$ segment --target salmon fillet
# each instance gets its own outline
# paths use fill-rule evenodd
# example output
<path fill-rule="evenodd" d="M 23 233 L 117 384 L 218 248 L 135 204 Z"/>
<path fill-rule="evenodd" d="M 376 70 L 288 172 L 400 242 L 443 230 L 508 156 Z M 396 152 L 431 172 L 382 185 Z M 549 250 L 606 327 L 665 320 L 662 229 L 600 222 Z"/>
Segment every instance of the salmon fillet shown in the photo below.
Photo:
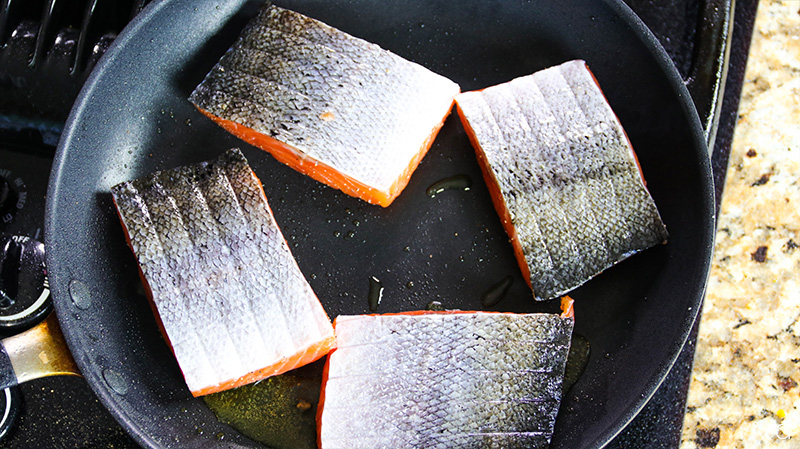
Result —
<path fill-rule="evenodd" d="M 338 346 L 328 357 L 318 412 L 319 445 L 321 449 L 400 448 L 543 448 L 549 445 L 561 397 L 561 386 L 574 323 L 571 300 L 566 299 L 563 315 L 478 312 L 419 312 L 380 315 L 338 316 L 334 322 Z"/>
<path fill-rule="evenodd" d="M 452 108 L 453 99 L 460 90 L 457 84 L 419 65 L 299 13 L 268 5 L 248 24 L 238 39 L 191 94 L 189 100 L 202 112 L 228 131 L 249 143 L 268 151 L 278 160 L 323 183 L 371 203 L 387 206 L 401 193 Z"/>
<path fill-rule="evenodd" d="M 134 253 L 162 328 L 193 395 L 199 396 L 250 383 L 265 377 L 279 374 L 311 362 L 325 355 L 335 344 L 332 324 L 296 263 L 274 219 L 259 181 L 238 149 L 231 149 L 212 161 L 157 172 L 149 176 L 113 186 L 112 194 L 130 246 Z"/>
<path fill-rule="evenodd" d="M 475 149 L 496 209 L 511 240 L 521 269 L 537 300 L 552 299 L 578 287 L 607 268 L 644 249 L 666 242 L 668 235 L 654 201 L 647 189 L 634 152 L 622 127 L 584 61 L 576 60 L 479 91 L 463 93 L 456 97 L 457 111 Z"/>

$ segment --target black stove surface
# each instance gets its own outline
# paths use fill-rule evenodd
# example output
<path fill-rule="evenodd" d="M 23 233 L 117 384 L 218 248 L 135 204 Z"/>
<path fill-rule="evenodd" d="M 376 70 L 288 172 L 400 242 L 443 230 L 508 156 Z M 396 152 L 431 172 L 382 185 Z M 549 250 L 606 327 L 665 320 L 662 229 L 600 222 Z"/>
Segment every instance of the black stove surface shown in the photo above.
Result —
<path fill-rule="evenodd" d="M 19 235 L 42 241 L 46 187 L 54 151 L 70 106 L 94 64 L 123 26 L 146 2 L 141 0 L 109 2 L 47 1 L 47 6 L 30 1 L 0 0 L 0 176 L 15 193 L 14 206 L 0 209 L 0 234 Z M 624 0 L 650 28 L 665 48 L 689 87 L 709 136 L 718 208 L 724 180 L 757 4 L 756 0 L 740 1 L 733 7 L 734 0 Z M 52 377 L 31 381 L 16 388 L 20 398 L 18 418 L 0 442 L 0 448 L 139 448 L 107 412 L 83 379 L 75 377 Z M 623 432 L 609 444 L 608 448 L 678 448 L 696 340 L 697 324 L 671 372 L 648 404 Z M 727 28 L 726 14 L 730 7 L 732 28 Z M 0 329 L 0 337 L 7 337 L 12 331 Z M 726 47 L 730 55 L 725 72 Z"/>

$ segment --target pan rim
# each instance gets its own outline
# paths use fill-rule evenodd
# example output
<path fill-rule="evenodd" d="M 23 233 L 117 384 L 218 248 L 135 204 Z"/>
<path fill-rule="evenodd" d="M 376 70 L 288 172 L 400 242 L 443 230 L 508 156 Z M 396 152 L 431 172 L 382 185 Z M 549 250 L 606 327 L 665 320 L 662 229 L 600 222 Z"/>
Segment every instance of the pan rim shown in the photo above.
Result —
<path fill-rule="evenodd" d="M 648 382 L 648 394 L 644 396 L 618 420 L 618 425 L 608 429 L 594 443 L 585 447 L 594 449 L 604 447 L 628 425 L 648 402 L 667 376 L 683 348 L 696 321 L 704 298 L 714 245 L 714 232 L 715 228 L 713 179 L 700 120 L 688 91 L 673 63 L 657 39 L 632 10 L 620 0 L 603 0 L 605 4 L 640 38 L 659 64 L 659 68 L 665 73 L 691 127 L 690 133 L 693 137 L 703 177 L 703 203 L 708 215 L 698 230 L 707 244 L 701 251 L 705 257 L 701 264 L 704 281 L 694 286 L 695 299 L 692 309 L 681 323 L 681 341 L 675 341 L 670 352 L 671 357 L 660 364 L 655 371 L 657 375 Z M 58 248 L 59 242 L 55 241 L 49 230 L 55 226 L 53 222 L 57 207 L 62 175 L 66 159 L 64 155 L 80 133 L 80 125 L 85 110 L 91 103 L 95 89 L 120 48 L 124 48 L 151 19 L 170 4 L 170 0 L 160 0 L 149 4 L 126 28 L 110 47 L 86 82 L 68 118 L 57 151 L 48 188 L 46 209 L 45 240 L 47 248 Z M 94 380 L 88 383 L 107 408 L 140 444 L 150 447 L 158 447 L 158 441 L 142 432 L 130 432 L 137 427 L 132 417 L 109 405 L 116 402 L 112 392 L 98 387 L 104 380 L 92 369 L 89 374 Z M 67 291 L 63 287 L 60 271 L 50 271 L 51 285 L 59 285 L 57 292 L 52 293 L 65 298 L 54 302 L 58 320 L 69 320 L 68 311 L 57 305 L 62 302 L 69 302 Z M 70 348 L 80 348 L 77 338 L 71 331 L 65 331 L 65 338 Z M 57 251 L 48 250 L 47 254 L 48 266 L 57 266 L 51 259 Z M 76 359 L 80 367 L 85 362 L 85 354 L 80 354 Z M 233 11 L 248 0 L 239 0 L 236 7 L 229 6 Z"/>
<path fill-rule="evenodd" d="M 681 333 L 682 337 L 680 342 L 674 342 L 669 358 L 659 365 L 656 376 L 648 382 L 648 393 L 640 398 L 637 402 L 619 422 L 620 425 L 610 428 L 598 438 L 595 445 L 587 446 L 587 449 L 600 449 L 606 446 L 630 424 L 648 403 L 669 374 L 685 345 L 698 318 L 706 292 L 713 254 L 716 224 L 714 189 L 714 181 L 704 133 L 697 110 L 686 85 L 680 75 L 677 68 L 657 38 L 632 9 L 621 0 L 602 0 L 631 28 L 635 30 L 635 35 L 642 38 L 668 79 L 677 96 L 691 127 L 690 133 L 695 141 L 695 148 L 699 153 L 700 168 L 704 175 L 702 179 L 703 209 L 708 213 L 702 227 L 697 230 L 703 234 L 702 241 L 707 242 L 702 251 L 704 255 L 702 262 L 702 282 L 696 286 L 689 315 L 682 323 Z"/>

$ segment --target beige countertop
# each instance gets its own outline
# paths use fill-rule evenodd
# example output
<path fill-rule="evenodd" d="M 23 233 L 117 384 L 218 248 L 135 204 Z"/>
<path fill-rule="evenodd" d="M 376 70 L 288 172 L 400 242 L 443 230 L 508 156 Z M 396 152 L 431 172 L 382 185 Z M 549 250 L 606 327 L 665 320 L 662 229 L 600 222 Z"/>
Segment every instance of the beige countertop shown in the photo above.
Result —
<path fill-rule="evenodd" d="M 761 0 L 758 9 L 718 224 L 711 272 L 701 320 L 680 449 L 711 448 L 800 448 L 800 258 L 800 75 L 800 1 Z"/>

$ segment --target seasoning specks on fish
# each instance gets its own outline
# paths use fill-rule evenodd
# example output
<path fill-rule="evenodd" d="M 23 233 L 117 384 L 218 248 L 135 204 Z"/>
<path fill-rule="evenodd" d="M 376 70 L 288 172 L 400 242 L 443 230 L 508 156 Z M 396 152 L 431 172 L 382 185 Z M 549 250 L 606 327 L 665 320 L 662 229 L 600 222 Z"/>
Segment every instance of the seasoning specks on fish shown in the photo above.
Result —
<path fill-rule="evenodd" d="M 190 100 L 203 112 L 228 131 L 248 142 L 272 153 L 278 160 L 315 179 L 371 203 L 388 206 L 403 189 L 449 113 L 459 89 L 457 84 L 421 66 L 309 17 L 269 4 L 248 24 L 239 38 L 191 95 Z"/>
<path fill-rule="evenodd" d="M 667 233 L 655 204 L 646 187 L 635 155 L 619 121 L 611 109 L 585 62 L 576 60 L 479 91 L 460 94 L 456 99 L 459 114 L 476 152 L 495 206 L 511 239 L 521 270 L 530 283 L 536 299 L 551 299 L 574 289 L 609 267 L 637 252 L 666 241 Z"/>
<path fill-rule="evenodd" d="M 192 394 L 198 396 L 238 386 L 293 369 L 325 355 L 334 345 L 333 328 L 324 310 L 299 269 L 273 217 L 260 183 L 239 150 L 233 149 L 224 153 L 215 160 L 158 172 L 146 177 L 113 186 L 112 193 L 120 217 L 166 335 Z"/>
<path fill-rule="evenodd" d="M 548 446 L 561 399 L 561 385 L 574 322 L 570 300 L 566 299 L 563 315 L 471 312 L 414 312 L 402 314 L 340 316 L 334 321 L 339 347 L 330 354 L 318 414 L 321 449 L 358 448 L 446 448 L 459 447 L 482 448 L 544 448 Z"/>

